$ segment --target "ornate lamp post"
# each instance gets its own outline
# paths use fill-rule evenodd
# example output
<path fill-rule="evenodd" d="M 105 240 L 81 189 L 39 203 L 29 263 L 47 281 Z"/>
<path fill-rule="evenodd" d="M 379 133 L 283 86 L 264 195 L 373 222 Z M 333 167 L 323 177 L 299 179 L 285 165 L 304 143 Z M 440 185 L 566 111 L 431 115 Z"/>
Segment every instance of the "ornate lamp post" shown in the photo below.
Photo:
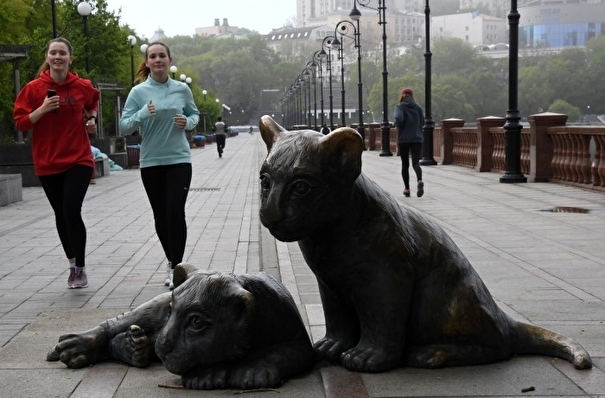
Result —
<path fill-rule="evenodd" d="M 518 28 L 520 16 L 517 10 L 517 0 L 511 0 L 511 9 L 508 15 L 509 29 L 509 105 L 506 117 L 506 122 L 504 126 L 505 134 L 505 173 L 500 179 L 500 183 L 508 183 L 527 182 L 527 178 L 521 173 L 521 133 L 522 127 L 519 122 L 520 119 L 518 107 Z"/>
<path fill-rule="evenodd" d="M 302 77 L 299 75 L 296 80 L 295 85 L 296 92 L 297 94 L 297 108 L 296 106 L 297 111 L 296 116 L 297 114 L 297 125 L 301 125 L 304 124 L 304 117 L 303 94 L 303 90 Z"/>
<path fill-rule="evenodd" d="M 324 122 L 324 97 L 323 74 L 323 57 L 321 53 L 323 49 L 315 52 L 313 58 L 319 62 L 318 69 L 319 73 L 320 87 L 320 112 L 321 110 L 320 117 L 320 123 L 323 128 Z"/>
<path fill-rule="evenodd" d="M 388 81 L 387 58 L 386 12 L 386 0 L 378 0 L 378 5 L 379 25 L 382 25 L 382 35 L 383 69 L 382 73 L 383 81 L 383 116 L 381 140 L 382 149 L 379 156 L 391 156 L 393 155 L 390 149 L 390 123 L 388 119 L 389 110 L 388 107 Z M 368 6 L 370 0 L 356 0 L 361 6 L 373 9 L 374 8 Z"/>
<path fill-rule="evenodd" d="M 131 68 L 131 86 L 134 86 L 134 56 L 133 49 L 135 44 L 136 46 L 137 41 L 136 37 L 134 35 L 130 35 L 126 38 L 130 44 L 130 48 Z"/>
<path fill-rule="evenodd" d="M 301 98 L 301 125 L 310 125 L 310 120 L 308 120 L 309 116 L 307 113 L 307 105 L 308 107 L 307 96 L 308 92 L 307 87 L 307 83 L 306 85 L 307 80 L 305 76 L 305 70 L 303 70 L 301 74 L 298 76 L 297 81 L 299 86 Z"/>
<path fill-rule="evenodd" d="M 341 91 L 341 125 L 345 127 L 345 114 L 346 110 L 345 105 L 345 96 L 344 73 L 344 61 L 342 41 L 343 37 L 342 33 L 340 41 L 336 35 L 336 28 L 335 31 L 335 37 L 332 42 L 332 46 L 338 53 L 338 59 L 340 62 L 340 69 Z"/>
<path fill-rule="evenodd" d="M 175 79 L 175 75 L 178 69 L 176 65 L 172 65 L 170 68 L 170 72 L 172 73 L 172 78 Z"/>
<path fill-rule="evenodd" d="M 423 127 L 423 134 L 424 140 L 422 148 L 423 154 L 420 164 L 425 165 L 436 165 L 437 163 L 433 157 L 433 145 L 434 123 L 432 119 L 431 102 L 432 101 L 431 94 L 432 83 L 431 78 L 432 73 L 431 68 L 431 62 L 432 54 L 430 48 L 430 11 L 429 0 L 426 0 L 425 11 L 425 28 L 426 50 L 424 55 L 425 57 L 425 124 Z"/>
<path fill-rule="evenodd" d="M 314 129 L 318 131 L 317 118 L 317 69 L 318 65 L 315 59 L 315 55 L 317 52 L 314 55 L 312 61 L 307 62 L 307 68 L 311 71 L 313 82 L 313 91 L 314 113 L 313 111 L 314 117 Z"/>
<path fill-rule="evenodd" d="M 83 17 L 84 30 L 85 36 L 85 49 L 86 71 L 88 73 L 90 73 L 89 45 L 89 37 L 88 22 L 88 18 L 92 10 L 92 6 L 87 2 L 83 1 L 78 4 L 77 9 L 78 13 Z"/>
<path fill-rule="evenodd" d="M 365 143 L 365 129 L 363 119 L 363 88 L 361 66 L 361 39 L 359 27 L 361 14 L 354 2 L 354 7 L 349 15 L 352 20 L 356 21 L 357 26 L 356 27 L 349 21 L 341 21 L 336 25 L 335 32 L 337 29 L 342 36 L 350 36 L 349 29 L 353 30 L 354 46 L 357 50 L 358 84 L 358 110 L 359 122 L 358 131 Z M 343 113 L 344 111 L 344 103 L 343 105 Z M 343 97 L 343 104 L 344 102 L 344 95 Z"/>
<path fill-rule="evenodd" d="M 329 117 L 330 125 L 330 129 L 333 129 L 334 125 L 333 120 L 333 102 L 332 79 L 332 73 L 331 58 L 332 60 L 331 51 L 331 44 L 335 37 L 330 35 L 324 38 L 322 42 L 322 49 L 319 54 L 323 58 L 327 58 L 327 68 L 329 75 L 328 79 L 329 81 L 329 101 L 330 113 Z"/>
<path fill-rule="evenodd" d="M 312 122 L 311 99 L 311 74 L 310 67 L 306 66 L 304 70 L 302 75 L 304 80 L 307 97 L 306 99 L 307 103 L 307 129 L 311 129 Z"/>
<path fill-rule="evenodd" d="M 207 127 L 206 112 L 202 112 L 203 124 L 203 132 L 206 132 Z M 204 104 L 206 102 L 207 96 L 208 91 L 204 89 L 205 90 L 202 90 Z M 205 105 L 204 106 L 205 108 Z"/>

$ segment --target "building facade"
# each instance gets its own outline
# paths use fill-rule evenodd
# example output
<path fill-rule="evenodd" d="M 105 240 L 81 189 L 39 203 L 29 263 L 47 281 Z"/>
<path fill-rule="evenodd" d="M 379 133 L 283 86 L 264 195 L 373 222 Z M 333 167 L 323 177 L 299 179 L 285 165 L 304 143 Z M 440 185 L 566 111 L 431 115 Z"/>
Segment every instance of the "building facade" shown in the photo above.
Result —
<path fill-rule="evenodd" d="M 520 17 L 519 42 L 520 48 L 557 48 L 573 46 L 583 46 L 592 38 L 605 34 L 605 0 L 589 0 L 583 1 L 561 0 L 557 2 L 544 0 L 540 1 L 536 0 L 531 2 L 532 5 L 519 8 Z"/>
<path fill-rule="evenodd" d="M 316 19 L 321 19 L 333 14 L 341 14 L 350 12 L 354 5 L 355 0 L 297 0 L 297 26 L 302 27 L 308 24 L 313 24 Z M 385 4 L 387 8 L 387 13 L 391 10 L 395 11 L 420 12 L 424 11 L 424 6 L 425 0 L 385 0 Z M 377 8 L 377 0 L 372 0 L 368 2 L 368 7 Z M 361 11 L 364 7 L 358 5 Z"/>
<path fill-rule="evenodd" d="M 487 45 L 493 45 L 501 43 L 508 43 L 508 22 L 504 19 L 470 12 L 468 13 L 456 14 L 440 16 L 435 16 L 431 18 L 431 38 L 457 38 L 474 46 Z"/>

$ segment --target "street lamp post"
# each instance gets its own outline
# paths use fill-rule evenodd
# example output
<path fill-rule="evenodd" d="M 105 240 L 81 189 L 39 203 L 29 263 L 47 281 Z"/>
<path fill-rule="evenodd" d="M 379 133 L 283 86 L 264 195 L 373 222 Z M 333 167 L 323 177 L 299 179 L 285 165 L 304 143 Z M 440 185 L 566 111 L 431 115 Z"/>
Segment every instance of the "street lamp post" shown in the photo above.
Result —
<path fill-rule="evenodd" d="M 220 106 L 220 99 L 216 98 L 215 101 L 217 104 L 218 105 Z M 221 112 L 224 120 L 224 108 L 221 107 Z"/>
<path fill-rule="evenodd" d="M 327 57 L 327 68 L 329 75 L 328 79 L 329 81 L 329 105 L 330 113 L 329 117 L 330 125 L 330 129 L 332 130 L 334 126 L 333 119 L 333 98 L 332 81 L 331 50 L 332 47 L 331 44 L 335 37 L 331 35 L 324 37 L 322 43 L 322 49 L 319 56 Z"/>
<path fill-rule="evenodd" d="M 432 73 L 431 68 L 431 62 L 432 54 L 430 48 L 430 9 L 429 0 L 426 0 L 425 13 L 425 30 L 426 50 L 424 55 L 425 57 L 425 124 L 423 127 L 423 134 L 424 140 L 422 148 L 423 154 L 420 164 L 429 166 L 438 164 L 433 157 L 433 145 L 434 123 L 432 118 L 431 101 L 432 101 L 431 94 L 432 84 L 431 77 Z"/>
<path fill-rule="evenodd" d="M 342 33 L 340 41 L 336 35 L 337 28 L 338 30 L 338 24 L 335 30 L 335 37 L 332 43 L 332 47 L 338 51 L 338 58 L 340 62 L 340 68 L 341 90 L 341 125 L 345 127 L 345 114 L 346 110 L 345 105 L 345 97 L 344 74 L 344 61 L 342 40 L 344 39 Z"/>
<path fill-rule="evenodd" d="M 300 87 L 301 101 L 301 120 L 303 125 L 309 126 L 310 124 L 309 118 L 307 112 L 307 104 L 308 106 L 307 97 L 307 81 L 303 71 L 298 78 L 298 83 Z"/>
<path fill-rule="evenodd" d="M 313 60 L 307 63 L 307 67 L 311 70 L 313 82 L 313 89 L 314 115 L 314 129 L 318 131 L 317 118 L 317 69 L 318 65 L 316 61 L 315 60 L 315 55 L 318 52 L 314 53 Z"/>
<path fill-rule="evenodd" d="M 172 73 L 172 78 L 175 79 L 175 75 L 178 69 L 176 65 L 172 65 L 170 68 L 170 72 Z"/>
<path fill-rule="evenodd" d="M 207 128 L 206 113 L 207 112 L 203 112 L 202 114 L 203 120 L 203 132 L 206 132 Z M 207 90 L 203 89 L 205 90 L 202 90 L 204 105 L 205 108 L 205 104 L 207 97 Z"/>
<path fill-rule="evenodd" d="M 307 105 L 308 103 L 307 111 L 308 109 L 307 116 L 307 128 L 311 130 L 312 122 L 311 99 L 311 72 L 308 70 L 311 69 L 307 66 L 304 71 L 303 76 L 305 83 L 305 87 L 307 95 Z"/>
<path fill-rule="evenodd" d="M 382 25 L 382 41 L 383 69 L 382 73 L 383 89 L 383 116 L 381 140 L 382 149 L 379 156 L 391 156 L 393 155 L 390 149 L 390 124 L 388 118 L 389 111 L 388 106 L 388 81 L 387 58 L 386 10 L 386 0 L 378 0 L 378 5 L 379 25 Z M 356 0 L 360 5 L 369 8 L 368 5 L 370 0 Z"/>
<path fill-rule="evenodd" d="M 130 44 L 130 48 L 131 68 L 131 87 L 134 86 L 134 57 L 133 48 L 137 41 L 136 37 L 133 35 L 129 35 L 127 38 Z"/>
<path fill-rule="evenodd" d="M 88 18 L 92 11 L 92 7 L 87 1 L 83 1 L 78 4 L 77 9 L 78 13 L 83 17 L 84 30 L 85 36 L 85 49 L 86 71 L 88 73 L 90 73 L 89 45 L 89 37 L 88 22 Z"/>
<path fill-rule="evenodd" d="M 325 122 L 324 119 L 324 97 L 323 74 L 323 61 L 322 50 L 319 50 L 314 53 L 314 62 L 316 59 L 319 63 L 318 67 L 320 84 L 320 122 L 322 128 Z"/>
<path fill-rule="evenodd" d="M 508 15 L 509 27 L 509 105 L 506 117 L 506 122 L 503 127 L 505 131 L 505 170 L 504 175 L 498 180 L 502 183 L 510 183 L 527 182 L 527 178 L 521 173 L 521 133 L 522 127 L 519 123 L 520 119 L 518 107 L 518 28 L 520 16 L 517 10 L 517 0 L 511 0 L 511 9 Z"/>
<path fill-rule="evenodd" d="M 300 75 L 296 78 L 295 87 L 297 95 L 297 111 L 296 116 L 297 114 L 296 124 L 298 125 L 302 125 L 303 123 L 303 117 L 304 113 L 303 109 L 303 97 L 302 93 L 303 89 L 301 82 L 302 79 L 301 79 Z"/>
<path fill-rule="evenodd" d="M 348 29 L 351 28 L 354 34 L 353 36 L 354 40 L 354 46 L 357 50 L 358 84 L 358 114 L 359 120 L 358 131 L 364 142 L 364 148 L 365 146 L 365 130 L 363 118 L 363 89 L 361 65 L 361 47 L 360 22 L 361 12 L 357 9 L 355 1 L 354 3 L 354 7 L 349 15 L 352 20 L 356 22 L 357 26 L 355 26 L 350 22 L 345 20 L 340 22 L 336 25 L 336 30 L 340 30 L 341 36 L 348 36 Z M 344 103 L 344 96 L 343 101 Z"/>

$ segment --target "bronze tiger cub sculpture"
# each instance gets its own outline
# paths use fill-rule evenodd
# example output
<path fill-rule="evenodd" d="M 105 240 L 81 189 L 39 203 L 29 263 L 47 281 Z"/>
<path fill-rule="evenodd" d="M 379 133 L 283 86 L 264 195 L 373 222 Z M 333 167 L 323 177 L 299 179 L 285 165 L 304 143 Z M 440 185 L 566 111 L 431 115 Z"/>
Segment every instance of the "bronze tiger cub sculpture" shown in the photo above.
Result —
<path fill-rule="evenodd" d="M 63 335 L 47 356 L 48 361 L 61 361 L 71 368 L 79 368 L 111 358 L 142 368 L 159 359 L 168 371 L 182 376 L 183 385 L 188 388 L 197 389 L 242 388 L 247 389 L 277 387 L 285 380 L 311 369 L 314 362 L 312 346 L 300 315 L 291 296 L 284 286 L 268 274 L 262 273 L 236 275 L 196 270 L 191 265 L 181 264 L 174 269 L 175 290 L 160 295 L 129 312 L 106 321 L 86 332 Z"/>
<path fill-rule="evenodd" d="M 506 359 L 516 354 L 536 354 L 560 357 L 572 362 L 577 369 L 591 369 L 592 363 L 589 354 L 576 342 L 551 330 L 513 320 L 498 307 L 485 285 L 464 255 L 442 228 L 427 215 L 399 203 L 362 173 L 361 159 L 364 148 L 361 136 L 351 128 L 339 128 L 327 135 L 312 131 L 288 132 L 267 115 L 260 121 L 260 132 L 269 152 L 260 170 L 261 192 L 260 220 L 280 241 L 297 241 L 308 265 L 317 278 L 325 317 L 326 335 L 314 345 L 315 352 L 327 360 L 341 363 L 350 370 L 366 372 L 382 372 L 399 365 L 432 368 L 451 366 L 484 364 Z"/>

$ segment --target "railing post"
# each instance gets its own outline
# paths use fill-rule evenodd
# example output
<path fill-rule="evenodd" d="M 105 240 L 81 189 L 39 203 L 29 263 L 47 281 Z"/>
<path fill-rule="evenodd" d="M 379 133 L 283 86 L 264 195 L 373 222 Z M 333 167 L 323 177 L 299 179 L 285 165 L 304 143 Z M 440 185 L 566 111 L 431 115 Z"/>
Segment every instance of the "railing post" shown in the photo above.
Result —
<path fill-rule="evenodd" d="M 441 148 L 442 156 L 442 165 L 453 164 L 453 150 L 454 144 L 451 129 L 464 126 L 464 120 L 453 118 L 442 120 L 441 125 L 442 132 L 443 136 L 443 140 Z"/>
<path fill-rule="evenodd" d="M 489 130 L 493 127 L 501 127 L 506 123 L 506 118 L 490 116 L 477 119 L 478 144 L 477 153 L 477 170 L 481 172 L 489 172 L 493 167 L 493 158 L 492 158 L 494 147 L 494 140 Z"/>
<path fill-rule="evenodd" d="M 561 126 L 565 126 L 567 119 L 567 115 L 555 113 L 547 112 L 528 116 L 528 121 L 530 125 L 530 181 L 537 182 L 547 182 L 553 177 L 551 165 L 553 156 L 553 140 L 547 132 L 548 127 Z"/>

